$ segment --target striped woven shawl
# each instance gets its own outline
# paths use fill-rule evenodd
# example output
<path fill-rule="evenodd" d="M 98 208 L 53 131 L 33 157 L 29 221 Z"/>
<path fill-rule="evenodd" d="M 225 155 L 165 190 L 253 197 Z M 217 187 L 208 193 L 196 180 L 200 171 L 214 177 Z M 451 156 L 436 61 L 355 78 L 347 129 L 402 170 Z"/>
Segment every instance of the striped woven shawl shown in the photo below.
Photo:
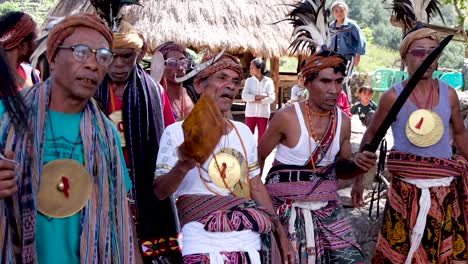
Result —
<path fill-rule="evenodd" d="M 123 161 L 120 157 L 116 137 L 111 123 L 99 109 L 94 101 L 90 100 L 86 106 L 81 120 L 80 129 L 83 143 L 84 165 L 94 179 L 94 184 L 91 196 L 81 213 L 82 224 L 80 238 L 81 247 L 80 249 L 81 263 L 134 263 L 134 245 L 126 196 L 123 166 Z M 19 191 L 10 199 L 0 201 L 0 213 L 7 216 L 0 218 L 0 263 L 37 263 L 36 255 L 35 234 L 37 207 L 37 193 L 43 166 L 46 116 L 48 116 L 50 97 L 50 79 L 25 92 L 25 104 L 31 109 L 28 124 L 33 134 L 22 135 L 16 134 L 11 125 L 9 114 L 5 114 L 0 117 L 0 129 L 2 153 L 8 148 L 15 152 L 15 159 L 19 165 L 17 172 Z"/>

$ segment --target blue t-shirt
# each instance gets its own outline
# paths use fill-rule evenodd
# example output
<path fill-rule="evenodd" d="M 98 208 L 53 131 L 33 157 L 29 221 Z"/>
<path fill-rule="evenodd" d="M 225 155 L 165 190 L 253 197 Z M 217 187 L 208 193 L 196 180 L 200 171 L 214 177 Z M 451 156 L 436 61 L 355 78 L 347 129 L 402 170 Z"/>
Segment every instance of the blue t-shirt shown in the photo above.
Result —
<path fill-rule="evenodd" d="M 36 245 L 38 261 L 39 264 L 80 264 L 80 253 L 81 215 L 80 213 L 64 218 L 50 218 L 37 211 L 36 228 Z M 82 139 L 79 136 L 82 113 L 70 114 L 51 111 L 45 126 L 46 132 L 44 150 L 44 164 L 57 159 L 66 159 L 71 158 L 83 164 L 84 162 Z M 128 173 L 121 148 L 118 149 L 121 157 L 127 191 L 130 191 L 132 185 Z M 5 112 L 4 105 L 0 103 L 0 116 Z M 120 140 L 118 136 L 117 130 L 113 127 L 115 135 L 120 145 Z M 50 123 L 52 125 L 55 138 L 55 144 L 52 136 Z"/>

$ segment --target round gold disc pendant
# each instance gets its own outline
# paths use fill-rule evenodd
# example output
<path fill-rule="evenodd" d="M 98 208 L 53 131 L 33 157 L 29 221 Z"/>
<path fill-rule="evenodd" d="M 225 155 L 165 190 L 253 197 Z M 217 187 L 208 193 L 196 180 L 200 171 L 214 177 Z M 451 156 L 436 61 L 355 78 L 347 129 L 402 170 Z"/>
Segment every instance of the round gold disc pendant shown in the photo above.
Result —
<path fill-rule="evenodd" d="M 211 181 L 218 187 L 229 191 L 237 197 L 250 197 L 250 191 L 248 179 L 248 171 L 247 164 L 243 155 L 235 149 L 231 148 L 224 148 L 212 158 L 208 166 L 208 174 Z"/>
<path fill-rule="evenodd" d="M 436 144 L 441 139 L 444 132 L 444 125 L 442 120 L 436 112 L 425 109 L 420 109 L 413 112 L 410 116 L 406 125 L 406 134 L 409 141 L 413 144 L 419 147 L 428 147 Z"/>
<path fill-rule="evenodd" d="M 43 167 L 38 196 L 38 210 L 44 215 L 55 218 L 64 218 L 75 214 L 82 210 L 88 201 L 92 191 L 92 178 L 83 165 L 76 161 L 71 159 L 60 159 L 49 162 Z"/>

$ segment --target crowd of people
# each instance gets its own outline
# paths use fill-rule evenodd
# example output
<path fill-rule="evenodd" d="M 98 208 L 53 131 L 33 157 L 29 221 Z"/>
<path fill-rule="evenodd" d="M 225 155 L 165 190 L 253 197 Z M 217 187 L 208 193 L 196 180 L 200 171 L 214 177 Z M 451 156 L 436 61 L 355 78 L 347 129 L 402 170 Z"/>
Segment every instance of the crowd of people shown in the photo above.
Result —
<path fill-rule="evenodd" d="M 155 80 L 140 64 L 148 49 L 144 36 L 126 21 L 114 32 L 99 16 L 88 14 L 70 15 L 57 23 L 48 34 L 46 54 L 48 69 L 31 67 L 28 60 L 36 48 L 37 25 L 29 14 L 13 11 L 0 17 L 0 236 L 0 263 L 186 263 L 190 264 L 221 263 L 365 263 L 365 257 L 338 197 L 338 179 L 355 179 L 351 194 L 355 207 L 363 206 L 363 175 L 376 164 L 377 155 L 363 148 L 373 137 L 408 81 L 398 83 L 383 95 L 377 107 L 372 101 L 373 90 L 369 87 L 359 88 L 359 101 L 350 107 L 343 89 L 347 77 L 365 52 L 365 41 L 357 24 L 347 17 L 348 7 L 340 3 L 331 7 L 336 19 L 329 26 L 338 32 L 327 49 L 322 49 L 305 58 L 298 75 L 298 84 L 290 105 L 272 114 L 270 105 L 275 102 L 275 88 L 262 59 L 253 59 L 249 65 L 242 65 L 237 57 L 229 53 L 205 54 L 196 68 L 185 46 L 174 42 L 166 42 L 153 50 L 162 54 L 165 66 L 162 80 Z M 388 154 L 388 169 L 392 176 L 384 218 L 372 263 L 468 263 L 468 130 L 464 127 L 456 91 L 444 82 L 431 77 L 437 66 L 437 59 L 424 74 L 392 125 L 395 146 Z M 442 40 L 436 31 L 422 27 L 408 33 L 401 43 L 400 54 L 411 78 L 428 55 Z M 367 127 L 360 150 L 353 154 L 351 148 L 351 114 L 356 114 Z M 245 123 L 229 119 L 229 111 L 242 88 L 241 97 L 246 102 Z M 262 181 L 266 158 L 275 150 L 273 165 Z M 196 71 L 190 82 L 182 82 L 190 69 Z M 244 66 L 250 66 L 250 76 L 244 83 Z M 40 79 L 42 70 L 51 74 L 47 79 Z"/>

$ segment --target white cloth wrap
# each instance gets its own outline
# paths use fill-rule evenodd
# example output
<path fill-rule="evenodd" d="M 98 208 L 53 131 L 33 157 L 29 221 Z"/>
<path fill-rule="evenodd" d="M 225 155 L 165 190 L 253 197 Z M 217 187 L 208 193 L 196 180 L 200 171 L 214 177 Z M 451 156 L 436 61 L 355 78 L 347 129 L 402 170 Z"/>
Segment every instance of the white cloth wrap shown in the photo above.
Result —
<path fill-rule="evenodd" d="M 223 264 L 226 262 L 220 252 L 247 252 L 252 263 L 253 264 L 261 264 L 259 251 L 261 248 L 261 243 L 260 234 L 250 230 L 226 232 L 209 232 L 204 229 L 204 225 L 201 223 L 193 221 L 184 225 L 182 229 L 182 255 L 185 256 L 195 254 L 209 254 L 211 264 Z"/>
<path fill-rule="evenodd" d="M 315 240 L 315 236 L 313 220 L 311 211 L 320 209 L 328 205 L 328 202 L 314 202 L 296 201 L 292 203 L 291 214 L 288 223 L 289 237 L 296 237 L 295 223 L 297 217 L 296 208 L 302 209 L 302 213 L 304 217 L 305 225 L 306 243 L 308 247 L 312 248 L 314 254 L 310 254 L 308 258 L 308 263 L 316 263 Z M 296 248 L 296 239 L 293 239 L 292 244 L 293 248 Z"/>
<path fill-rule="evenodd" d="M 402 178 L 401 180 L 416 186 L 417 188 L 421 189 L 421 196 L 419 200 L 419 210 L 416 222 L 411 234 L 411 245 L 406 259 L 405 264 L 412 264 L 412 258 L 421 243 L 422 237 L 424 233 L 425 228 L 428 214 L 431 206 L 431 198 L 429 188 L 434 187 L 449 187 L 454 177 L 444 177 L 446 178 L 432 179 L 414 179 Z"/>

